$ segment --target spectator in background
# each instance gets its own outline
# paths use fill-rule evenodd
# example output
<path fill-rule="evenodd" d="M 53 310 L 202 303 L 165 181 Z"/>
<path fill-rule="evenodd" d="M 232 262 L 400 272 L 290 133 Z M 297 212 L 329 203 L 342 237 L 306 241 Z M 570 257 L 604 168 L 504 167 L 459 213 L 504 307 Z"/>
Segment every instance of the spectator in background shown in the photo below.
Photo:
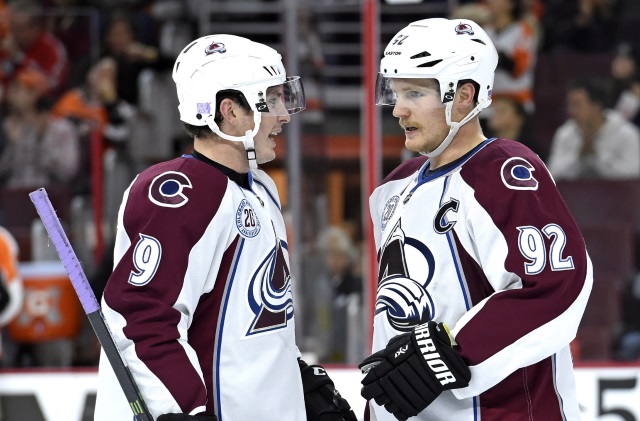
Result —
<path fill-rule="evenodd" d="M 323 47 L 317 28 L 317 23 L 311 10 L 308 7 L 299 9 L 298 30 L 299 37 L 298 50 L 298 56 L 300 63 L 300 70 L 306 81 L 305 92 L 307 103 L 307 110 L 305 117 L 309 119 L 310 109 L 318 113 L 322 110 L 323 78 L 323 73 L 325 62 Z M 318 121 L 322 122 L 321 115 Z"/>
<path fill-rule="evenodd" d="M 491 12 L 484 2 L 465 2 L 457 6 L 451 11 L 450 19 L 469 19 L 484 27 L 490 25 L 491 19 Z"/>
<path fill-rule="evenodd" d="M 544 34 L 544 43 L 543 50 L 548 51 L 606 52 L 610 51 L 616 43 L 615 35 L 617 31 L 615 2 L 607 0 L 548 0 L 546 5 L 542 23 Z"/>
<path fill-rule="evenodd" d="M 102 59 L 92 67 L 88 74 L 84 85 L 66 92 L 54 105 L 52 110 L 53 116 L 66 118 L 75 123 L 76 129 L 82 139 L 81 148 L 83 152 L 81 162 L 81 173 L 74 185 L 77 193 L 87 193 L 89 188 L 90 176 L 89 156 L 90 144 L 89 134 L 95 130 L 102 134 L 108 147 L 113 149 L 120 159 L 129 161 L 127 144 L 130 136 L 130 128 L 129 123 L 136 114 L 135 107 L 118 97 L 117 86 L 117 69 L 115 61 L 111 58 L 107 57 Z"/>
<path fill-rule="evenodd" d="M 65 85 L 68 69 L 68 61 L 65 49 L 61 42 L 44 28 L 41 8 L 38 3 L 20 0 L 9 4 L 9 33 L 0 42 L 0 72 L 5 90 L 10 82 L 20 70 L 29 68 L 41 72 L 46 78 L 46 93 L 57 94 Z"/>
<path fill-rule="evenodd" d="M 163 69 L 169 69 L 173 64 L 173 60 L 162 57 L 157 47 L 141 43 L 136 39 L 135 30 L 131 17 L 125 11 L 117 10 L 111 16 L 105 35 L 105 45 L 106 55 L 114 59 L 117 65 L 117 87 L 118 97 L 133 105 L 138 105 L 138 77 L 141 71 L 146 68 Z"/>
<path fill-rule="evenodd" d="M 569 119 L 557 129 L 552 142 L 548 165 L 548 169 L 556 179 L 598 178 L 613 179 L 626 179 L 640 177 L 640 135 L 637 127 L 627 121 L 617 112 L 606 109 L 606 97 L 604 89 L 594 80 L 574 82 L 569 88 L 567 94 L 567 102 Z"/>
<path fill-rule="evenodd" d="M 351 348 L 363 349 L 362 344 L 356 341 L 364 339 L 358 337 L 361 332 L 362 298 L 362 278 L 355 274 L 358 260 L 358 251 L 349 235 L 343 228 L 336 226 L 329 226 L 321 235 L 319 242 L 319 249 L 323 254 L 326 272 L 326 280 L 329 284 L 332 292 L 332 308 L 329 325 L 331 330 L 327 360 L 334 362 L 347 362 L 356 363 L 358 358 L 362 359 L 362 355 L 353 355 L 355 350 L 350 348 L 349 344 L 357 343 L 357 347 Z M 354 325 L 353 321 L 357 319 L 357 329 L 348 328 Z"/>
<path fill-rule="evenodd" d="M 86 83 L 82 86 L 65 92 L 53 107 L 52 112 L 55 116 L 67 118 L 76 123 L 79 135 L 83 136 L 87 135 L 93 130 L 103 131 L 109 121 L 107 107 L 117 101 L 117 95 L 115 82 L 116 68 L 114 60 L 106 57 L 91 68 L 86 77 Z"/>
<path fill-rule="evenodd" d="M 48 84 L 47 77 L 32 69 L 24 69 L 19 72 L 9 88 L 8 97 L 9 113 L 4 122 L 3 128 L 7 136 L 7 144 L 0 156 L 0 178 L 7 187 L 42 187 L 54 183 L 66 183 L 74 177 L 78 169 L 79 153 L 78 136 L 72 124 L 67 120 L 53 117 L 50 112 L 46 95 Z"/>
<path fill-rule="evenodd" d="M 98 58 L 92 54 L 94 48 L 97 56 L 98 45 L 91 45 L 100 40 L 94 40 L 93 34 L 92 21 L 95 17 L 88 13 L 83 0 L 50 0 L 50 6 L 54 8 L 55 13 L 46 15 L 46 26 L 49 31 L 60 40 L 66 49 L 69 61 L 69 67 L 68 86 L 75 87 L 82 84 L 91 64 L 91 60 Z M 97 20 L 93 20 L 94 24 L 98 24 Z M 98 13 L 94 9 L 93 13 Z"/>
<path fill-rule="evenodd" d="M 618 47 L 616 55 L 611 63 L 611 67 L 613 102 L 612 101 L 613 108 L 621 114 L 626 119 L 640 126 L 640 81 L 637 63 L 637 57 L 628 44 L 623 44 Z"/>
<path fill-rule="evenodd" d="M 488 121 L 489 133 L 491 137 L 495 137 L 507 139 L 512 139 L 524 144 L 537 154 L 544 159 L 540 145 L 532 135 L 533 131 L 529 126 L 530 120 L 522 104 L 510 97 L 502 97 L 494 100 L 492 104 L 493 112 L 490 116 Z"/>
<path fill-rule="evenodd" d="M 490 12 L 490 21 L 486 31 L 493 42 L 499 55 L 498 67 L 496 71 L 493 89 L 493 98 L 508 97 L 515 99 L 523 105 L 528 113 L 533 112 L 533 90 L 534 71 L 537 54 L 537 45 L 535 29 L 528 20 L 523 19 L 523 7 L 522 0 L 488 0 L 486 4 Z"/>
<path fill-rule="evenodd" d="M 0 328 L 3 328 L 11 322 L 19 312 L 22 307 L 23 297 L 23 289 L 22 280 L 18 272 L 18 246 L 13 236 L 4 228 L 0 226 Z M 3 358 L 2 342 L 0 336 L 0 362 L 4 363 Z"/>

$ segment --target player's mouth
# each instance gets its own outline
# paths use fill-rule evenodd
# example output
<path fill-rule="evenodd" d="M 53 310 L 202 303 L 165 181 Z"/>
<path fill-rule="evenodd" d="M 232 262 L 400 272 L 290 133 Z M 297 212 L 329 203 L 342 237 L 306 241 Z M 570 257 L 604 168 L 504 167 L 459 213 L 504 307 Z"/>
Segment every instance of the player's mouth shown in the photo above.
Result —
<path fill-rule="evenodd" d="M 275 143 L 274 137 L 276 137 L 280 132 L 281 134 L 281 130 L 275 130 L 271 132 L 269 138 L 271 141 Z"/>
<path fill-rule="evenodd" d="M 405 135 L 409 136 L 417 132 L 418 128 L 414 126 L 408 125 L 401 125 L 405 133 Z"/>

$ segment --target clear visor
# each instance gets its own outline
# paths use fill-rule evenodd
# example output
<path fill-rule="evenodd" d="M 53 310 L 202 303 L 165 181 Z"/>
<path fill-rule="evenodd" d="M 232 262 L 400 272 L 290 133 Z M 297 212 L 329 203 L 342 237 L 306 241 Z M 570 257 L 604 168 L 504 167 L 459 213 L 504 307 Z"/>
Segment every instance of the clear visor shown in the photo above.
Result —
<path fill-rule="evenodd" d="M 376 105 L 385 105 L 394 106 L 399 102 L 409 102 L 420 101 L 420 107 L 438 108 L 446 106 L 442 102 L 439 91 L 439 85 L 436 79 L 414 78 L 396 78 L 384 77 L 383 73 L 378 73 L 376 84 Z"/>
<path fill-rule="evenodd" d="M 284 83 L 267 88 L 265 98 L 260 98 L 256 106 L 260 112 L 276 116 L 285 116 L 297 113 L 305 109 L 306 103 L 304 89 L 302 82 L 299 76 L 288 77 Z"/>

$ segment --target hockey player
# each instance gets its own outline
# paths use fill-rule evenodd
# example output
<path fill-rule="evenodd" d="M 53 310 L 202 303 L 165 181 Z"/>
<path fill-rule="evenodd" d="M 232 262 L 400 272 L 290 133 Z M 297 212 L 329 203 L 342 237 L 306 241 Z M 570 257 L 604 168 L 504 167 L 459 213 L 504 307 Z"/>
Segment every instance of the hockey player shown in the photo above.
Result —
<path fill-rule="evenodd" d="M 153 166 L 139 174 L 125 193 L 119 213 L 115 253 L 115 267 L 103 293 L 102 308 L 116 342 L 135 379 L 154 419 L 161 421 L 356 420 L 347 402 L 338 394 L 323 367 L 302 362 L 294 339 L 295 322 L 287 239 L 278 193 L 274 181 L 256 166 L 274 159 L 275 138 L 294 114 L 305 109 L 304 91 L 299 77 L 286 77 L 280 54 L 268 47 L 234 35 L 209 35 L 193 41 L 178 55 L 172 74 L 177 87 L 180 118 L 194 141 L 193 153 Z M 131 420 L 131 411 L 103 354 L 99 366 L 99 384 L 95 414 L 95 421 Z"/>
<path fill-rule="evenodd" d="M 406 135 L 405 146 L 411 151 L 425 155 L 400 164 L 371 195 L 370 205 L 379 260 L 377 296 L 374 321 L 373 353 L 359 365 L 365 374 L 361 392 L 379 421 L 415 419 L 432 421 L 575 420 L 580 418 L 569 345 L 575 335 L 592 287 L 592 267 L 582 237 L 543 162 L 525 146 L 509 139 L 485 138 L 476 115 L 489 105 L 498 55 L 486 33 L 473 21 L 435 18 L 414 22 L 400 31 L 385 48 L 378 79 L 378 104 L 390 105 Z"/>

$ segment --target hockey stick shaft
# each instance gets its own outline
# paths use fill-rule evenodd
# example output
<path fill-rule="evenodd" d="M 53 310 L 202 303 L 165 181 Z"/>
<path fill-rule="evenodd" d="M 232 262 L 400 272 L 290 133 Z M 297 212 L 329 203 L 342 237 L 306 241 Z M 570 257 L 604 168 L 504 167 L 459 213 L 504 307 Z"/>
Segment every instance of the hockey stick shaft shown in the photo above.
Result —
<path fill-rule="evenodd" d="M 86 276 L 49 199 L 45 189 L 41 188 L 29 194 L 29 195 L 62 262 L 84 310 L 99 340 L 129 403 L 137 421 L 154 421 L 149 412 L 129 369 L 123 360 L 116 345 Z"/>

